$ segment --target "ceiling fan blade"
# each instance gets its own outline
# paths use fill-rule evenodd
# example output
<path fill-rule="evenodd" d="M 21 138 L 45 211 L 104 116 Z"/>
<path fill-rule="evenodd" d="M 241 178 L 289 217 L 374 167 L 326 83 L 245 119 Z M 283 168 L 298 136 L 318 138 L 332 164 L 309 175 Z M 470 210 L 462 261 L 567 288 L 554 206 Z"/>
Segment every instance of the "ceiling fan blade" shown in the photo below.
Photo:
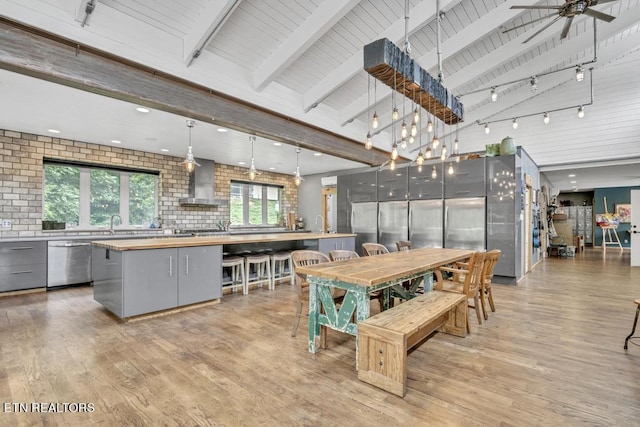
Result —
<path fill-rule="evenodd" d="M 573 17 L 568 17 L 565 22 L 564 26 L 561 33 L 560 39 L 562 39 L 566 38 L 570 28 L 572 22 L 574 17 L 572 16 Z"/>
<path fill-rule="evenodd" d="M 557 14 L 558 13 L 554 12 L 550 14 L 542 17 L 525 23 L 520 25 L 515 26 L 509 29 L 503 31 L 502 33 L 506 33 L 513 30 L 517 29 L 536 22 L 549 18 L 549 17 L 557 15 Z"/>
<path fill-rule="evenodd" d="M 561 16 L 557 16 L 557 17 L 544 26 L 524 41 L 523 42 L 524 45 L 526 43 L 536 36 L 548 28 L 557 21 L 562 18 Z"/>
<path fill-rule="evenodd" d="M 582 13 L 584 14 L 604 21 L 609 22 L 610 22 L 615 19 L 615 17 L 598 11 L 593 10 L 589 8 Z"/>
<path fill-rule="evenodd" d="M 537 6 L 533 5 L 535 6 L 511 6 L 510 10 L 511 9 L 554 9 L 558 10 L 562 8 L 562 6 L 555 6 L 551 5 L 545 6 Z"/>
<path fill-rule="evenodd" d="M 596 0 L 591 3 L 591 6 L 613 2 L 619 0 Z"/>

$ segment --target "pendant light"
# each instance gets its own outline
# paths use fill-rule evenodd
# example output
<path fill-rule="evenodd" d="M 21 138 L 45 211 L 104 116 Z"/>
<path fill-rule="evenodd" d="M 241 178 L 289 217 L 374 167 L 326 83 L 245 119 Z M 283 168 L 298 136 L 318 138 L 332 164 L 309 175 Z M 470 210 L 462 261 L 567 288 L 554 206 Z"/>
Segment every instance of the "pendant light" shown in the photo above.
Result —
<path fill-rule="evenodd" d="M 374 80 L 374 113 L 372 119 L 372 124 L 371 124 L 374 129 L 377 129 L 379 126 L 379 120 L 375 106 L 377 102 L 377 80 L 378 79 Z"/>
<path fill-rule="evenodd" d="M 432 179 L 436 179 L 437 177 L 437 170 L 435 165 L 433 165 L 432 170 L 432 171 L 431 175 Z"/>
<path fill-rule="evenodd" d="M 261 174 L 261 172 L 257 171 L 255 164 L 254 157 L 254 148 L 255 136 L 251 136 L 249 137 L 251 144 L 251 159 L 249 171 L 245 172 L 245 174 L 248 174 L 251 181 L 255 180 L 256 176 Z"/>
<path fill-rule="evenodd" d="M 579 106 L 578 111 L 578 116 L 579 118 L 583 118 L 585 114 L 583 106 Z"/>
<path fill-rule="evenodd" d="M 299 186 L 302 181 L 304 181 L 300 173 L 299 164 L 299 154 L 301 150 L 298 146 L 296 149 L 296 169 L 294 177 L 294 182 L 296 186 Z"/>
<path fill-rule="evenodd" d="M 181 163 L 185 166 L 186 171 L 190 173 L 194 171 L 196 166 L 201 166 L 195 161 L 192 149 L 191 136 L 191 130 L 195 124 L 195 121 L 191 119 L 187 119 L 186 124 L 189 129 L 189 140 L 188 151 L 183 162 Z"/>
<path fill-rule="evenodd" d="M 496 91 L 496 87 L 493 87 L 491 90 L 491 98 L 492 102 L 496 102 L 498 98 L 498 95 Z"/>
<path fill-rule="evenodd" d="M 512 122 L 512 126 L 515 131 L 518 127 L 518 122 L 517 118 L 514 118 Z"/>
<path fill-rule="evenodd" d="M 372 147 L 372 138 L 370 130 L 370 126 L 365 140 L 365 149 L 370 150 Z M 369 106 L 367 114 L 369 115 L 370 111 L 371 104 L 370 99 L 370 77 L 369 75 L 368 82 L 368 106 Z M 374 112 L 372 123 L 373 121 L 372 126 L 377 129 L 378 124 L 377 113 Z M 298 185 L 300 184 L 295 184 Z"/>
<path fill-rule="evenodd" d="M 548 113 L 546 111 L 543 116 L 543 123 L 546 124 L 544 125 L 549 124 L 550 120 L 550 117 Z"/>

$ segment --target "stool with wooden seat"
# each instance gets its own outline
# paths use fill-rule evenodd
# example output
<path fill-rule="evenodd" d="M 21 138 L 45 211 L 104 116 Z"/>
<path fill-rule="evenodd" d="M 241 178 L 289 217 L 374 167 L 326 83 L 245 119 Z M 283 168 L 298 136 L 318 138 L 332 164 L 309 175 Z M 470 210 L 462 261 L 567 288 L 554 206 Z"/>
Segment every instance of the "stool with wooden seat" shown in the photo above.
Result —
<path fill-rule="evenodd" d="M 271 284 L 270 288 L 274 290 L 276 281 L 287 280 L 287 278 L 292 286 L 293 284 L 293 271 L 291 259 L 291 252 L 286 251 L 284 252 L 276 252 L 271 255 Z"/>
<path fill-rule="evenodd" d="M 628 348 L 628 341 L 633 338 L 637 324 L 639 315 L 640 313 L 640 299 L 636 299 L 635 301 L 634 299 L 634 304 L 636 304 L 636 312 L 631 333 L 626 337 L 624 345 L 624 349 L 627 350 Z"/>
<path fill-rule="evenodd" d="M 261 254 L 245 255 L 245 273 L 247 288 L 248 289 L 250 284 L 254 284 L 258 287 L 262 287 L 263 283 L 267 284 L 268 288 L 271 288 L 271 276 L 270 255 L 266 252 Z M 254 267 L 255 275 L 251 275 L 252 266 Z"/>
<path fill-rule="evenodd" d="M 245 271 L 245 258 L 238 256 L 229 256 L 223 258 L 222 265 L 222 269 L 228 268 L 229 272 L 230 280 L 221 282 L 223 289 L 230 288 L 233 292 L 237 292 L 237 288 L 241 288 L 243 295 L 247 295 L 247 287 Z"/>

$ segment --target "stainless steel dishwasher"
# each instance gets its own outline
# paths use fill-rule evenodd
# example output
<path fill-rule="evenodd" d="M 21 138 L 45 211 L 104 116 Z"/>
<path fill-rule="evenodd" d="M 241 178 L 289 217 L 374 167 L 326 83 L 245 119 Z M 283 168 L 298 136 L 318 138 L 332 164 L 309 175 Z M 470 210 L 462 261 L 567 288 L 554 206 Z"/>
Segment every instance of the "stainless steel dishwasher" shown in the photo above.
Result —
<path fill-rule="evenodd" d="M 76 240 L 63 240 L 59 241 L 49 241 L 48 244 L 47 288 L 87 283 L 91 282 L 91 243 L 86 241 Z"/>

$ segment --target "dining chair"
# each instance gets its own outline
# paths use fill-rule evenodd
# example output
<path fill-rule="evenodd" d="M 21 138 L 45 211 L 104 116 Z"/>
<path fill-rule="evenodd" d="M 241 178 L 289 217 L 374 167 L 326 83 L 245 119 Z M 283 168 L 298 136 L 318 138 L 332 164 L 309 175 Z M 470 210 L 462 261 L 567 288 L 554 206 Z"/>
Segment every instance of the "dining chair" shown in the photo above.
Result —
<path fill-rule="evenodd" d="M 474 299 L 474 306 L 467 305 L 475 310 L 477 318 L 479 324 L 482 324 L 482 318 L 480 311 L 479 293 L 482 286 L 483 274 L 483 270 L 486 254 L 483 252 L 474 252 L 467 263 L 457 263 L 452 267 L 442 266 L 435 269 L 437 281 L 433 289 L 464 294 L 469 299 Z M 443 276 L 443 272 L 451 273 L 451 277 L 446 280 Z M 467 315 L 467 330 L 470 332 L 469 320 Z"/>
<path fill-rule="evenodd" d="M 356 251 L 346 250 L 332 250 L 330 251 L 329 252 L 329 257 L 331 261 L 339 261 L 351 259 L 355 258 L 359 258 L 359 256 Z"/>
<path fill-rule="evenodd" d="M 362 245 L 363 251 L 365 256 L 371 256 L 389 253 L 389 251 L 386 246 L 376 243 L 363 243 Z"/>
<path fill-rule="evenodd" d="M 329 257 L 322 252 L 311 250 L 296 250 L 291 252 L 291 257 L 294 270 L 294 284 L 297 297 L 297 305 L 296 318 L 291 335 L 293 338 L 296 334 L 302 314 L 302 308 L 305 303 L 308 305 L 309 297 L 309 284 L 305 275 L 301 274 L 296 271 L 297 267 L 304 266 L 313 265 L 330 261 Z M 335 304 L 341 303 L 344 296 L 344 291 L 338 290 L 332 288 L 332 294 Z M 321 329 L 321 346 L 326 349 L 326 329 L 323 325 Z"/>
<path fill-rule="evenodd" d="M 396 241 L 396 246 L 398 251 L 407 251 L 411 249 L 411 242 L 409 241 Z"/>
<path fill-rule="evenodd" d="M 482 275 L 483 279 L 481 285 L 480 294 L 480 298 L 484 319 L 488 320 L 488 315 L 485 302 L 485 296 L 487 297 L 492 312 L 495 312 L 495 308 L 493 298 L 491 285 L 495 267 L 501 255 L 501 250 L 491 250 L 485 254 L 485 260 Z"/>

